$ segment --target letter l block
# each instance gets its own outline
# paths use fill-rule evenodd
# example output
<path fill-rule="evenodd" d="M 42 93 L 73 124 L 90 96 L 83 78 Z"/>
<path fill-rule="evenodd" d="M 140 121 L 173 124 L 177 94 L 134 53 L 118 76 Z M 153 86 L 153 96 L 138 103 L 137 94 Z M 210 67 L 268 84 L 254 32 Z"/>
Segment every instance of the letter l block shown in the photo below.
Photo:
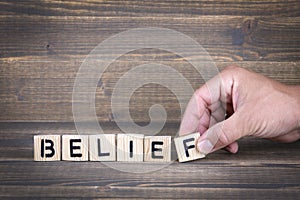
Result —
<path fill-rule="evenodd" d="M 97 135 L 90 135 L 89 138 L 89 160 L 92 161 L 116 161 L 116 135 L 114 134 L 101 134 Z"/>

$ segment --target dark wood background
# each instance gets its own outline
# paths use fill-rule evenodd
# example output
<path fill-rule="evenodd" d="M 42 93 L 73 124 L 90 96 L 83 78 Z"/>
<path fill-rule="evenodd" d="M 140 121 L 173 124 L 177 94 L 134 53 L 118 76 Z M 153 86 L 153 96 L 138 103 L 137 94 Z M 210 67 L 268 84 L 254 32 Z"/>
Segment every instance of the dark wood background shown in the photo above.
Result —
<path fill-rule="evenodd" d="M 299 142 L 291 144 L 279 144 L 259 139 L 247 138 L 240 140 L 240 152 L 235 156 L 221 150 L 201 160 L 182 164 L 177 162 L 155 173 L 138 174 L 126 173 L 112 169 L 98 162 L 33 162 L 33 135 L 42 134 L 76 134 L 72 111 L 72 91 L 76 73 L 87 54 L 103 40 L 119 32 L 133 28 L 146 27 L 160 27 L 174 29 L 190 36 L 202 45 L 212 57 L 220 70 L 230 64 L 237 64 L 287 84 L 300 84 L 300 2 L 296 0 L 248 1 L 222 0 L 202 1 L 76 1 L 0 1 L 0 194 L 0 198 L 33 197 L 65 197 L 78 198 L 87 197 L 98 198 L 103 197 L 112 198 L 266 198 L 271 199 L 300 198 L 300 169 Z M 190 82 L 195 90 L 204 82 L 187 63 L 170 53 L 151 49 L 131 52 L 121 57 L 106 70 L 97 88 L 96 99 L 96 110 L 98 119 L 105 133 L 120 132 L 112 116 L 110 105 L 110 98 L 115 84 L 124 73 L 138 64 L 150 61 L 156 61 L 173 67 L 182 73 Z M 138 125 L 149 123 L 148 110 L 151 105 L 158 103 L 164 106 L 168 114 L 167 123 L 160 134 L 174 136 L 178 129 L 181 115 L 179 105 L 174 94 L 163 87 L 150 84 L 137 90 L 133 95 L 130 108 L 132 117 Z M 143 167 L 148 164 L 142 163 L 134 166 Z"/>

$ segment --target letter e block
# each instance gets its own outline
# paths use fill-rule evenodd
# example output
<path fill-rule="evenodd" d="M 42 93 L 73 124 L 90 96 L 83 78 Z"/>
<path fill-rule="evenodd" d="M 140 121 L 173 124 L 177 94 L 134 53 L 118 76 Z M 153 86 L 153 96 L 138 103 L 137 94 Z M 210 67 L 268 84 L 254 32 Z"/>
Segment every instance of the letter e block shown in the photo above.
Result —
<path fill-rule="evenodd" d="M 184 162 L 202 158 L 206 157 L 205 156 L 205 155 L 197 151 L 196 146 L 196 144 L 195 144 L 200 136 L 199 132 L 195 133 L 179 137 L 178 137 L 174 139 L 179 162 Z"/>
<path fill-rule="evenodd" d="M 118 134 L 117 137 L 117 161 L 136 162 L 143 162 L 143 141 L 144 135 L 140 134 Z"/>
<path fill-rule="evenodd" d="M 88 161 L 88 135 L 63 135 L 62 138 L 62 160 L 71 161 Z"/>
<path fill-rule="evenodd" d="M 34 138 L 34 160 L 37 161 L 57 161 L 61 159 L 61 136 L 59 135 L 35 135 Z"/>
<path fill-rule="evenodd" d="M 89 160 L 92 161 L 116 161 L 116 135 L 114 134 L 101 134 L 97 135 L 90 135 L 89 138 Z"/>
<path fill-rule="evenodd" d="M 171 136 L 146 136 L 144 139 L 144 161 L 151 162 L 170 162 L 171 160 Z"/>

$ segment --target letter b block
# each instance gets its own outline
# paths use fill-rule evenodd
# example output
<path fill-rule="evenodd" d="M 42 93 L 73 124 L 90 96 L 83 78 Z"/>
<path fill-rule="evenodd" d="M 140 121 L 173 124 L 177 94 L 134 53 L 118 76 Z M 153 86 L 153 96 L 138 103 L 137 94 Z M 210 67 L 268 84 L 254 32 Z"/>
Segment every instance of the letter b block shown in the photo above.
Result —
<path fill-rule="evenodd" d="M 61 140 L 60 142 L 61 136 L 59 135 L 37 135 L 35 136 L 34 137 L 34 160 L 37 161 L 57 161 L 61 159 L 61 149 L 60 151 L 61 145 Z"/>
<path fill-rule="evenodd" d="M 196 143 L 198 139 L 200 136 L 199 132 L 195 133 L 179 137 L 178 137 L 174 139 L 179 162 L 184 162 L 193 160 L 203 158 L 206 156 L 197 151 L 196 147 Z"/>

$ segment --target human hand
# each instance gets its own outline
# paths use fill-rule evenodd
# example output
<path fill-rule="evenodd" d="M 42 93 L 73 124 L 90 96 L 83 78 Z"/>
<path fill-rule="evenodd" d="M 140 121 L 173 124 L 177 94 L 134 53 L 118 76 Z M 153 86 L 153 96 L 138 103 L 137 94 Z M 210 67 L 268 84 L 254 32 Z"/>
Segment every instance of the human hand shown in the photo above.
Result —
<path fill-rule="evenodd" d="M 246 136 L 253 136 L 261 138 L 266 138 L 280 142 L 292 142 L 300 139 L 300 86 L 288 86 L 258 74 L 236 66 L 229 66 L 217 76 L 210 80 L 204 85 L 196 91 L 188 104 L 180 126 L 179 135 L 183 135 L 199 131 L 201 136 L 197 142 L 197 149 L 202 153 L 207 154 L 225 147 L 229 152 L 234 153 L 238 152 L 238 145 L 236 141 L 240 138 Z"/>

